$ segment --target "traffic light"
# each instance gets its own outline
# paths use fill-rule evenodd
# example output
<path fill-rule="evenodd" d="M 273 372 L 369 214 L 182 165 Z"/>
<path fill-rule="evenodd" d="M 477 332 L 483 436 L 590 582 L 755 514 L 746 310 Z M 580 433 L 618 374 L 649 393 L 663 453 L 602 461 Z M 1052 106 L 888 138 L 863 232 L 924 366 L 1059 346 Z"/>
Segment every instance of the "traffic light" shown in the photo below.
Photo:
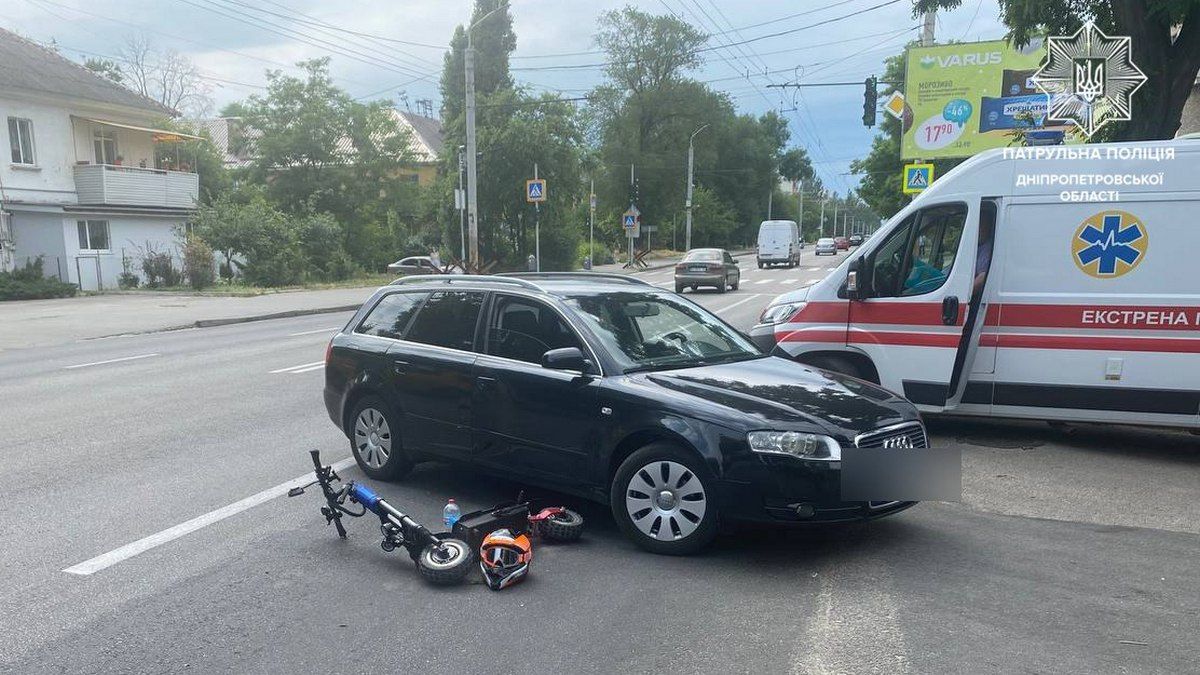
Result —
<path fill-rule="evenodd" d="M 878 95 L 877 88 L 877 81 L 875 77 L 868 77 L 865 81 L 865 87 L 862 119 L 864 126 L 873 127 L 876 123 L 876 107 Z"/>

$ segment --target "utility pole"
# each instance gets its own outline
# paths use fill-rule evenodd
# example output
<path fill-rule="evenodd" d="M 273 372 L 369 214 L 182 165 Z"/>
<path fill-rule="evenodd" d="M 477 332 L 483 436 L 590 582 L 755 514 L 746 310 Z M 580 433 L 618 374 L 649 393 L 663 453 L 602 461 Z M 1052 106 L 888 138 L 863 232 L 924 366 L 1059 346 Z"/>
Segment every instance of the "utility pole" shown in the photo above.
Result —
<path fill-rule="evenodd" d="M 473 23 L 466 31 L 467 43 L 465 54 L 465 78 L 466 136 L 468 209 L 470 268 L 469 272 L 478 273 L 481 268 L 479 257 L 479 233 L 477 191 L 477 168 L 476 109 L 474 79 L 474 62 L 475 54 L 472 39 L 473 29 L 501 8 L 497 7 Z"/>
<path fill-rule="evenodd" d="M 803 241 L 803 179 L 798 182 L 797 200 L 798 202 L 798 228 L 802 243 Z"/>
<path fill-rule="evenodd" d="M 933 46 L 934 42 L 934 33 L 936 21 L 936 10 L 929 10 L 924 13 L 922 34 L 921 41 L 921 46 Z"/>
<path fill-rule="evenodd" d="M 460 196 L 456 202 L 460 215 L 460 264 L 466 264 L 467 259 L 466 252 L 466 248 L 467 242 L 465 220 L 466 208 L 466 195 L 463 189 L 464 174 L 464 146 L 459 146 L 458 164 L 459 184 L 458 189 Z"/>
<path fill-rule="evenodd" d="M 627 234 L 628 242 L 628 267 L 631 269 L 636 269 L 634 266 L 634 238 Z M 630 173 L 630 189 L 631 195 L 633 194 L 636 186 L 635 179 L 635 165 L 631 162 Z M 631 200 L 631 206 L 635 206 L 633 198 Z"/>
<path fill-rule="evenodd" d="M 821 238 L 824 234 L 824 225 L 825 213 L 826 199 L 822 196 L 821 205 L 820 218 L 818 238 Z"/>
<path fill-rule="evenodd" d="M 596 197 L 594 189 L 594 178 L 590 183 L 589 214 L 589 251 L 588 255 L 589 263 L 589 268 L 594 265 L 594 221 L 596 205 Z"/>
<path fill-rule="evenodd" d="M 768 193 L 768 209 L 767 220 L 772 220 L 773 198 L 774 188 Z"/>
<path fill-rule="evenodd" d="M 834 205 L 835 207 L 832 224 L 831 231 L 832 236 L 837 236 L 837 231 L 838 209 L 839 204 L 837 199 L 835 196 L 834 201 Z"/>
<path fill-rule="evenodd" d="M 689 138 L 688 155 L 688 176 L 686 202 L 685 246 L 685 250 L 691 250 L 692 214 L 694 174 L 694 137 L 710 125 L 704 124 L 693 132 Z"/>

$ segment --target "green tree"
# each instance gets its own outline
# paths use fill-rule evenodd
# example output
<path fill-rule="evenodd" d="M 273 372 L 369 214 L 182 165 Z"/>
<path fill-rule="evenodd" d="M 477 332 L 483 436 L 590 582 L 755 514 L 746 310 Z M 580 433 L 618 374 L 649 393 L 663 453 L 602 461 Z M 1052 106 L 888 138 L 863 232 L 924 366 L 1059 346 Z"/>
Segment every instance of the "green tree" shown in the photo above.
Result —
<path fill-rule="evenodd" d="M 233 180 L 229 170 L 224 165 L 224 159 L 221 153 L 209 139 L 207 131 L 201 131 L 203 138 L 198 140 L 189 139 L 172 142 L 161 142 L 155 144 L 156 163 L 160 166 L 167 164 L 177 168 L 185 168 L 196 172 L 199 178 L 200 193 L 199 198 L 200 203 L 210 203 L 232 187 Z M 191 125 L 181 121 L 165 118 L 157 124 L 160 128 L 193 135 L 197 133 Z"/>
<path fill-rule="evenodd" d="M 477 0 L 471 22 L 476 22 L 493 10 L 500 9 L 477 25 L 473 32 L 476 60 L 478 191 L 480 246 L 483 261 L 496 261 L 504 268 L 525 268 L 524 258 L 535 250 L 535 221 L 540 221 L 542 269 L 568 269 L 574 264 L 584 221 L 578 219 L 578 205 L 583 197 L 582 158 L 586 152 L 579 116 L 573 104 L 557 101 L 554 95 L 534 96 L 524 89 L 514 88 L 509 71 L 509 55 L 516 45 L 507 0 Z M 444 147 L 442 179 L 438 187 L 436 203 L 430 209 L 442 223 L 444 248 L 454 258 L 461 250 L 460 222 L 450 197 L 458 179 L 458 148 L 465 144 L 464 78 L 465 27 L 458 27 L 445 58 L 442 77 Z M 535 162 L 548 184 L 548 198 L 538 211 L 524 200 L 525 180 L 532 178 Z"/>
<path fill-rule="evenodd" d="M 1018 45 L 1027 44 L 1031 38 L 1043 35 L 1068 35 L 1074 33 L 1085 21 L 1092 20 L 1105 34 L 1130 36 L 1133 60 L 1149 78 L 1133 98 L 1132 120 L 1118 124 L 1109 135 L 1120 140 L 1171 139 L 1179 129 L 1182 112 L 1200 68 L 1200 3 L 1195 0 L 999 0 L 1002 20 L 1009 29 L 1008 37 Z M 963 0 L 916 0 L 914 15 L 936 8 L 951 9 L 959 7 Z"/>
<path fill-rule="evenodd" d="M 392 261 L 400 248 L 392 225 L 416 217 L 419 187 L 404 179 L 402 170 L 412 165 L 411 136 L 398 122 L 389 102 L 359 103 L 333 84 L 328 72 L 328 58 L 300 62 L 305 71 L 304 77 L 294 77 L 270 70 L 266 95 L 250 97 L 246 102 L 227 111 L 240 113 L 246 127 L 255 130 L 255 159 L 250 171 L 251 181 L 266 186 L 267 197 L 280 209 L 292 215 L 331 214 L 343 227 L 343 245 L 355 261 L 374 270 Z"/>
<path fill-rule="evenodd" d="M 90 57 L 84 60 L 83 66 L 94 73 L 119 84 L 124 82 L 125 77 L 119 65 L 114 61 L 107 59 Z"/>

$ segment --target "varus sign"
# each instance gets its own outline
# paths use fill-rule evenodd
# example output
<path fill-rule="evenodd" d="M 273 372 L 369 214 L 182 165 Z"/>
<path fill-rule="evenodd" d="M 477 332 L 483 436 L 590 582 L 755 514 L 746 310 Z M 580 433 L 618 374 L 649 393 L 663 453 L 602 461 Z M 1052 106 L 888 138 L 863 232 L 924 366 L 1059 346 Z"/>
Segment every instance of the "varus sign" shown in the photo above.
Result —
<path fill-rule="evenodd" d="M 956 53 L 940 55 L 928 55 L 921 58 L 920 62 L 921 68 L 931 68 L 935 65 L 940 68 L 971 66 L 975 67 L 989 65 L 997 65 L 1003 63 L 1003 56 L 999 50 L 984 52 Z"/>

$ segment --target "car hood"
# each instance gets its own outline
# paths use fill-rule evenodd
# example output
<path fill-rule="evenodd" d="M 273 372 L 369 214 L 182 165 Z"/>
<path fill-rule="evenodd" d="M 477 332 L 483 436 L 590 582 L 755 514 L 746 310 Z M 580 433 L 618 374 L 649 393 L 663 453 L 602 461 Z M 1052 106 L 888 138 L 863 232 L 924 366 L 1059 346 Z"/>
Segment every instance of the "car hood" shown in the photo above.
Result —
<path fill-rule="evenodd" d="M 804 287 L 782 294 L 771 300 L 768 306 L 773 306 L 785 303 L 789 303 L 806 302 L 809 291 L 809 287 Z"/>
<path fill-rule="evenodd" d="M 784 430 L 813 425 L 832 435 L 851 440 L 855 435 L 887 425 L 918 419 L 916 409 L 907 401 L 884 389 L 851 377 L 812 368 L 781 357 L 773 356 L 749 361 L 649 373 L 640 376 L 649 384 L 698 399 L 709 406 L 715 406 L 736 425 L 746 430 L 768 428 L 781 425 Z"/>

